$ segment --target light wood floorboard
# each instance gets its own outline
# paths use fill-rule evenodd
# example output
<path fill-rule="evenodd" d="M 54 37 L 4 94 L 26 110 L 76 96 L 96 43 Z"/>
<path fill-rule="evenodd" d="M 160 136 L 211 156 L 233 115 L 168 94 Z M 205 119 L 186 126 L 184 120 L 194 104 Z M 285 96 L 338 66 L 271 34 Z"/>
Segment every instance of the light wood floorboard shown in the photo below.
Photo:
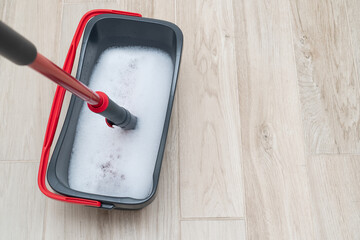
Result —
<path fill-rule="evenodd" d="M 243 220 L 233 220 L 231 221 L 182 221 L 181 224 L 181 240 L 196 240 L 200 239 L 215 240 L 223 239 L 230 240 L 245 240 L 245 224 Z"/>
<path fill-rule="evenodd" d="M 39 190 L 37 186 L 36 176 L 38 167 L 37 163 L 0 163 L 0 234 L 0 239 L 32 239 L 36 240 L 42 238 L 43 230 L 43 221 L 45 213 L 45 202 L 46 200 Z"/>
<path fill-rule="evenodd" d="M 256 1 L 234 1 L 235 6 L 234 11 L 236 22 L 236 37 L 237 69 L 238 73 L 243 157 L 244 166 L 247 233 L 249 239 L 313 239 L 311 204 L 308 182 L 300 108 L 298 96 L 297 77 L 294 59 L 288 1 L 284 0 L 276 1 Z"/>
<path fill-rule="evenodd" d="M 335 156 L 321 155 L 323 156 L 309 157 L 309 179 L 311 187 L 312 205 L 312 210 L 314 214 L 314 224 L 317 230 L 315 239 L 360 239 L 360 233 L 359 229 L 360 223 L 360 156 Z"/>
<path fill-rule="evenodd" d="M 232 15 L 232 1 L 177 1 L 177 21 L 185 36 L 185 47 L 183 51 L 181 71 L 178 88 L 179 98 L 179 133 L 180 173 L 181 211 L 182 217 L 239 217 L 244 216 L 243 197 L 243 184 L 241 162 L 239 101 L 238 97 L 234 33 L 234 19 Z"/>
<path fill-rule="evenodd" d="M 354 63 L 353 52 L 351 44 L 350 32 L 347 19 L 344 1 L 329 0 L 323 1 L 300 0 L 291 2 L 291 8 L 294 45 L 297 69 L 305 137 L 308 153 L 360 153 L 360 87 L 358 75 Z"/>
<path fill-rule="evenodd" d="M 360 43 L 360 29 L 358 24 L 360 21 L 360 2 L 356 0 L 344 0 L 346 6 L 347 20 L 349 25 L 351 41 L 351 50 L 353 54 L 354 57 L 356 70 L 358 78 L 359 78 L 360 66 L 360 48 L 358 47 Z"/>

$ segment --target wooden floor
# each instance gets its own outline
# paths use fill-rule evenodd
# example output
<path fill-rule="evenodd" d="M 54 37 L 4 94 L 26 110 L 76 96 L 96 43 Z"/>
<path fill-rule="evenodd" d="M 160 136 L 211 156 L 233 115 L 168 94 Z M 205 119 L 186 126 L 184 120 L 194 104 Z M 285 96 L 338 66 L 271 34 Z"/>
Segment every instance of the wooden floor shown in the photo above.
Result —
<path fill-rule="evenodd" d="M 79 0 L 0 0 L 0 18 L 34 42 L 39 51 L 61 66 L 73 34 L 82 15 L 89 9 L 106 8 L 138 12 L 145 17 L 161 19 L 176 23 L 184 33 L 184 47 L 180 74 L 157 199 L 142 211 L 107 211 L 56 202 L 41 194 L 37 186 L 37 171 L 44 134 L 55 86 L 27 68 L 15 66 L 1 57 L 0 67 L 0 239 L 180 239 L 184 240 L 217 239 L 360 239 L 360 2 L 356 0 L 250 0 L 105 0 L 101 1 Z"/>

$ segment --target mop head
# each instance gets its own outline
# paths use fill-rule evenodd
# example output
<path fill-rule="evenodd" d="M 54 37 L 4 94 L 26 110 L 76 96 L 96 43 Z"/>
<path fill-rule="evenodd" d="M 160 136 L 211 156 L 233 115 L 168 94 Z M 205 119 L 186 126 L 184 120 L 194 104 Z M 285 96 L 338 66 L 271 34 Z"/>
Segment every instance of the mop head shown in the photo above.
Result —
<path fill-rule="evenodd" d="M 108 49 L 102 53 L 97 64 L 94 69 L 91 77 L 89 87 L 107 93 L 113 101 L 122 106 L 138 117 L 136 130 L 125 131 L 120 128 L 110 128 L 105 124 L 102 116 L 93 113 L 84 105 L 81 110 L 72 151 L 69 169 L 69 184 L 72 189 L 84 192 L 117 197 L 129 197 L 143 199 L 147 197 L 151 192 L 153 184 L 153 172 L 157 157 L 168 104 L 173 72 L 173 64 L 170 56 L 166 53 L 157 49 L 141 47 L 118 47 Z"/>

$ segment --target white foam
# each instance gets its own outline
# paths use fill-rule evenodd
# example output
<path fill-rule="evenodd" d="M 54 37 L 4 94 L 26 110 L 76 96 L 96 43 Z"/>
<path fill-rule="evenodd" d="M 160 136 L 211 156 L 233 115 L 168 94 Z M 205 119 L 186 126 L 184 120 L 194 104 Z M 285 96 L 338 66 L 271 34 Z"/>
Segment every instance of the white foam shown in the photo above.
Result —
<path fill-rule="evenodd" d="M 109 49 L 103 52 L 91 76 L 89 87 L 95 90 L 105 92 L 113 101 L 126 108 L 138 118 L 136 130 L 125 131 L 118 127 L 110 128 L 106 125 L 103 117 L 93 113 L 84 105 L 81 111 L 75 137 L 69 169 L 69 184 L 72 189 L 85 192 L 118 197 L 129 197 L 141 199 L 146 198 L 151 192 L 153 183 L 152 179 L 164 123 L 171 85 L 173 70 L 173 66 L 170 56 L 164 52 L 153 48 L 135 47 L 120 47 Z"/>

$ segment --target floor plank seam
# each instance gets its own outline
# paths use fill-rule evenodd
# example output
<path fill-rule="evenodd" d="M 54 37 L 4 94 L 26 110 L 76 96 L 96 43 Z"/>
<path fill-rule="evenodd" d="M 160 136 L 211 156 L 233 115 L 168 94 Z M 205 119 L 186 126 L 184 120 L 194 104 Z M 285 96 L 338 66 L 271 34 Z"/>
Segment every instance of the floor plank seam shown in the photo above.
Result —
<path fill-rule="evenodd" d="M 247 238 L 247 234 L 246 207 L 246 200 L 245 193 L 246 189 L 245 182 L 245 174 L 244 169 L 243 154 L 242 141 L 241 120 L 240 100 L 239 79 L 238 73 L 239 72 L 235 71 L 235 75 L 237 80 L 237 88 L 238 104 L 238 110 L 240 126 L 240 157 L 239 162 L 240 160 L 241 174 L 241 182 L 243 191 L 242 196 L 242 207 L 243 217 L 235 218 L 236 219 L 240 220 L 244 220 L 245 224 L 245 235 Z M 237 46 L 236 41 L 234 36 L 233 45 L 234 43 L 234 47 L 236 66 L 238 61 L 237 56 Z M 235 24 L 236 20 L 234 10 L 234 1 L 231 2 L 233 11 L 232 12 L 233 21 Z M 235 26 L 233 26 L 233 35 L 235 36 L 236 33 Z M 226 220 L 232 219 L 230 218 L 226 218 Z"/>
<path fill-rule="evenodd" d="M 237 90 L 239 105 L 238 104 L 239 107 L 238 112 L 239 110 L 240 128 L 240 162 L 242 177 L 242 184 L 243 192 L 242 196 L 243 202 L 243 215 L 245 215 L 241 218 L 236 218 L 239 220 L 244 220 L 245 228 L 245 238 L 247 239 L 248 233 L 247 235 L 248 229 L 247 222 L 246 215 L 247 217 L 246 200 L 246 194 L 245 177 L 245 173 L 244 168 L 245 170 L 243 159 L 243 154 L 242 141 L 243 143 L 241 127 L 242 126 L 242 122 L 240 106 L 241 106 L 240 101 L 240 93 L 239 89 L 240 89 L 239 77 L 238 72 L 236 72 L 237 84 Z M 238 45 L 236 40 L 238 36 L 237 35 L 236 27 L 234 26 L 233 30 L 234 36 L 234 44 L 235 56 L 236 66 L 238 63 L 238 55 L 237 53 L 238 49 Z M 232 1 L 232 7 L 233 11 L 232 10 L 233 16 L 233 21 L 236 22 L 235 12 L 236 10 L 234 7 L 234 1 Z M 244 23 L 245 32 L 247 32 L 246 27 Z M 243 10 L 241 14 L 245 14 Z"/>
<path fill-rule="evenodd" d="M 58 47 L 58 57 L 57 57 L 59 64 L 62 64 L 61 60 L 63 60 L 59 58 L 61 58 L 61 52 L 60 54 L 61 48 L 61 40 L 62 32 L 63 20 L 64 4 L 64 0 L 62 0 L 61 4 L 60 17 L 60 27 L 59 25 L 60 32 L 58 38 L 59 36 Z M 55 95 L 55 92 L 54 93 Z"/>
<path fill-rule="evenodd" d="M 61 0 L 60 7 L 60 21 L 59 26 L 60 32 L 58 37 L 59 39 L 57 49 L 57 55 L 58 63 L 61 64 L 61 58 L 60 60 L 61 52 L 60 54 L 61 48 L 61 39 L 62 31 L 61 31 L 63 24 L 63 18 L 64 4 L 64 0 Z M 46 239 L 47 223 L 46 225 L 47 219 L 48 205 L 48 201 L 50 201 L 51 200 L 46 197 L 45 202 L 45 207 L 43 220 L 42 239 L 44 240 Z M 55 92 L 54 93 L 55 95 Z"/>
<path fill-rule="evenodd" d="M 177 125 L 176 127 L 177 141 L 177 166 L 178 182 L 177 186 L 178 196 L 178 211 L 177 222 L 179 230 L 178 233 L 178 239 L 180 240 L 182 239 L 181 221 L 182 216 L 181 209 L 181 204 L 180 185 L 180 153 L 179 146 L 180 148 L 179 139 L 179 134 L 178 136 L 179 130 L 179 111 L 178 102 L 179 102 L 178 98 L 179 98 L 178 94 L 175 95 L 176 112 L 177 122 L 176 120 Z M 174 23 L 177 24 L 177 0 L 174 0 Z"/>
<path fill-rule="evenodd" d="M 84 3 L 80 2 L 65 2 L 62 4 L 67 5 L 81 5 Z M 91 2 L 86 2 L 89 3 L 95 3 L 97 2 L 89 1 Z"/>
<path fill-rule="evenodd" d="M 45 240 L 46 238 L 46 221 L 47 217 L 48 203 L 49 199 L 46 198 L 45 201 L 45 207 L 43 219 L 43 224 L 42 239 Z"/>
<path fill-rule="evenodd" d="M 245 217 L 192 217 L 186 218 L 188 217 L 182 218 L 184 217 L 180 218 L 180 221 L 245 221 Z"/>
<path fill-rule="evenodd" d="M 7 6 L 6 8 L 7 5 L 5 1 L 3 11 L 2 10 L 1 20 L 3 20 L 5 19 L 5 14 L 7 11 Z"/>
<path fill-rule="evenodd" d="M 2 164 L 17 163 L 39 163 L 40 160 L 0 160 L 1 165 Z"/>
<path fill-rule="evenodd" d="M 314 153 L 306 155 L 309 157 L 319 157 L 323 156 L 340 157 L 349 157 L 353 156 L 354 157 L 359 156 L 360 158 L 360 153 Z"/>
<path fill-rule="evenodd" d="M 298 67 L 296 63 L 296 56 L 295 47 L 293 26 L 292 26 L 291 22 L 289 23 L 291 34 L 291 38 L 293 53 L 293 59 L 295 67 L 296 82 L 297 96 L 298 106 L 299 115 L 301 126 L 301 132 L 303 143 L 304 141 L 303 148 L 303 152 L 305 155 L 306 157 L 307 153 L 307 141 L 306 141 L 304 132 L 305 126 L 302 113 L 303 111 L 301 101 L 301 95 L 300 91 L 299 82 Z M 288 2 L 289 16 L 288 14 L 289 20 L 290 20 L 292 16 L 290 14 L 292 10 L 290 1 L 286 1 Z"/>
<path fill-rule="evenodd" d="M 349 37 L 351 49 L 351 51 L 350 51 L 353 58 L 353 62 L 355 69 L 356 80 L 357 79 L 359 79 L 357 64 L 357 62 L 354 53 L 354 48 L 355 50 L 353 43 L 353 37 L 352 39 L 353 34 L 352 33 L 349 19 L 348 8 L 346 1 L 343 0 L 342 2 L 344 6 L 345 10 L 347 25 L 349 29 Z"/>

